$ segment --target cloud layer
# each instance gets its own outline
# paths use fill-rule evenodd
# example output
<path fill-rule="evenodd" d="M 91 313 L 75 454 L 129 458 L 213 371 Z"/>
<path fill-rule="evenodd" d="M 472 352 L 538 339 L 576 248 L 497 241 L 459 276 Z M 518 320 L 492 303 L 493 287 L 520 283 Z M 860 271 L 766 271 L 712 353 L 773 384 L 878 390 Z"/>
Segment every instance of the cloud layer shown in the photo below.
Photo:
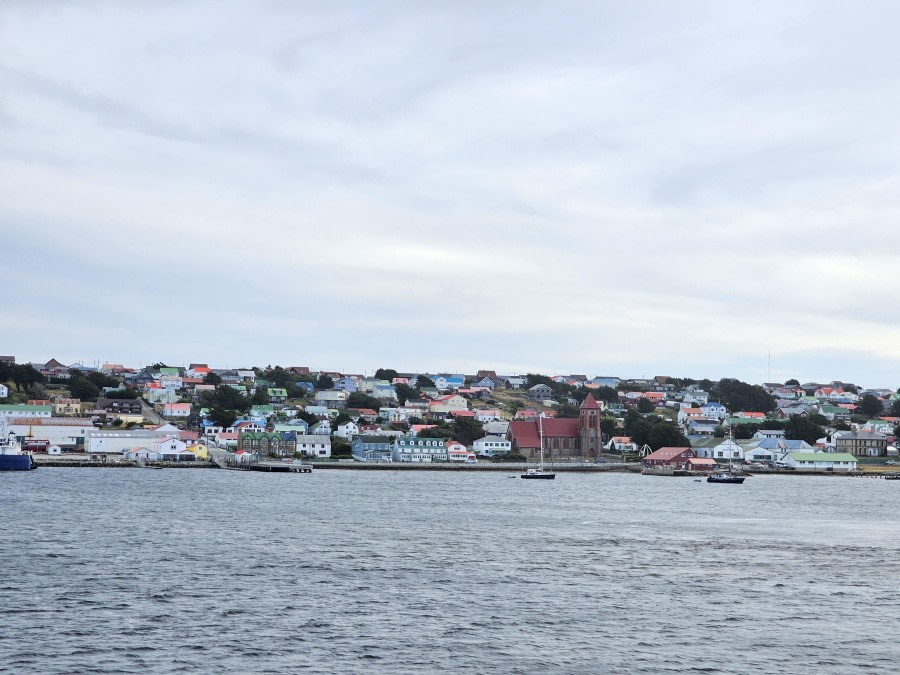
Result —
<path fill-rule="evenodd" d="M 7 297 L 0 307 L 3 351 L 34 359 L 300 364 L 355 372 L 377 368 L 581 372 L 589 374 L 735 376 L 754 381 L 772 379 L 854 379 L 875 387 L 900 382 L 900 330 L 896 324 L 900 198 L 898 178 L 900 95 L 894 34 L 900 11 L 893 3 L 507 3 L 486 7 L 476 3 L 340 3 L 333 8 L 314 3 L 22 3 L 0 7 L 0 218 Z"/>

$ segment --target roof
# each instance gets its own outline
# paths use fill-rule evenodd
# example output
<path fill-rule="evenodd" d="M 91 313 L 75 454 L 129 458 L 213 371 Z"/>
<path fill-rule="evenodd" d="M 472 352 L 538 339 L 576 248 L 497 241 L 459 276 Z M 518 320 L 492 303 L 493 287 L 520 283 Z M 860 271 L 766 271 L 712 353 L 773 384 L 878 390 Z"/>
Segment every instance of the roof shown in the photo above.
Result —
<path fill-rule="evenodd" d="M 600 409 L 600 406 L 594 398 L 592 393 L 588 393 L 583 401 L 580 406 L 580 409 L 585 410 L 591 409 L 598 410 Z"/>
<path fill-rule="evenodd" d="M 662 447 L 660 448 L 644 458 L 646 460 L 655 459 L 671 459 L 678 456 L 685 451 L 691 451 L 691 447 Z"/>
<path fill-rule="evenodd" d="M 796 461 L 824 461 L 847 462 L 858 462 L 858 459 L 851 454 L 847 453 L 814 453 L 792 452 L 788 454 Z"/>
<path fill-rule="evenodd" d="M 363 435 L 356 438 L 361 442 L 368 444 L 382 444 L 389 445 L 393 443 L 393 438 L 389 436 L 371 435 Z"/>
<path fill-rule="evenodd" d="M 51 405 L 35 405 L 13 404 L 0 404 L 0 412 L 45 412 L 50 413 L 53 409 Z"/>
<path fill-rule="evenodd" d="M 713 466 L 717 465 L 716 459 L 708 458 L 699 458 L 693 457 L 688 459 L 691 464 L 698 465 L 704 465 Z"/>

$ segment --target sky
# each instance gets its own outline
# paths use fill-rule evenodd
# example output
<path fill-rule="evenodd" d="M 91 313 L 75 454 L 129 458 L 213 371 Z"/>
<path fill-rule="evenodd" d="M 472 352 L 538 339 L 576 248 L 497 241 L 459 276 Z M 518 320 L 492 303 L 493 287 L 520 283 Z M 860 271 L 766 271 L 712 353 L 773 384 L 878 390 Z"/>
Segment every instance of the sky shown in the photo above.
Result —
<path fill-rule="evenodd" d="M 240 2 L 39 2 L 8 0 L 0 5 L 0 301 L 0 353 L 31 361 L 209 364 L 215 367 L 279 364 L 367 374 L 383 366 L 403 371 L 475 372 L 738 378 L 752 382 L 845 380 L 871 387 L 900 387 L 900 326 L 897 321 L 900 242 L 900 42 L 900 5 L 893 2 Z"/>

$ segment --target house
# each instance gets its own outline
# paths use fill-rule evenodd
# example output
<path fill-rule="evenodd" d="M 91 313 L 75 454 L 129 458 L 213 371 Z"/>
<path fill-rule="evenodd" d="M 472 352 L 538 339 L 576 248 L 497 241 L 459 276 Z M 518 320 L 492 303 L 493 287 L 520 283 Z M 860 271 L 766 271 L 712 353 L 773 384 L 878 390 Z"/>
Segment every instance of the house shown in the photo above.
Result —
<path fill-rule="evenodd" d="M 100 398 L 95 405 L 93 409 L 105 412 L 108 416 L 123 415 L 142 415 L 143 408 L 139 399 L 108 399 Z"/>
<path fill-rule="evenodd" d="M 506 438 L 509 430 L 509 422 L 505 421 L 500 421 L 498 422 L 487 422 L 483 424 L 484 431 L 489 435 L 502 436 L 500 437 Z"/>
<path fill-rule="evenodd" d="M 637 444 L 633 442 L 631 437 L 625 436 L 613 436 L 610 440 L 604 447 L 607 451 L 625 453 L 629 452 L 637 452 L 638 448 Z"/>
<path fill-rule="evenodd" d="M 333 390 L 321 390 L 315 392 L 314 397 L 316 404 L 337 408 L 342 408 L 346 406 L 346 403 L 349 396 L 348 392 Z"/>
<path fill-rule="evenodd" d="M 0 384 L 0 398 L 7 398 L 9 394 L 9 390 L 7 386 L 3 384 Z"/>
<path fill-rule="evenodd" d="M 720 426 L 718 420 L 701 418 L 699 419 L 690 419 L 687 423 L 685 432 L 688 437 L 709 437 L 714 435 L 717 428 Z"/>
<path fill-rule="evenodd" d="M 80 415 L 82 412 L 82 405 L 80 399 L 74 398 L 57 398 L 53 403 L 54 414 L 58 416 L 69 416 Z"/>
<path fill-rule="evenodd" d="M 287 390 L 284 388 L 267 388 L 267 394 L 271 403 L 276 404 L 284 404 L 287 400 Z"/>
<path fill-rule="evenodd" d="M 295 435 L 296 451 L 307 457 L 326 458 L 331 457 L 331 440 L 330 436 L 322 434 L 300 435 Z"/>
<path fill-rule="evenodd" d="M 273 404 L 259 404 L 251 406 L 249 416 L 254 420 L 259 422 L 264 425 L 267 420 L 275 414 L 275 410 Z"/>
<path fill-rule="evenodd" d="M 238 441 L 238 449 L 247 452 L 257 454 L 261 457 L 269 456 L 292 457 L 296 451 L 296 434 L 289 432 L 278 432 L 253 431 L 240 433 Z"/>
<path fill-rule="evenodd" d="M 753 436 L 754 439 L 779 438 L 784 438 L 786 432 L 782 429 L 769 430 L 759 429 Z"/>
<path fill-rule="evenodd" d="M 682 407 L 678 410 L 677 419 L 678 424 L 684 427 L 689 419 L 706 419 L 701 408 L 691 407 Z"/>
<path fill-rule="evenodd" d="M 167 429 L 98 430 L 92 428 L 85 431 L 84 448 L 86 453 L 95 454 L 123 454 L 130 451 L 135 451 L 143 448 L 149 451 L 156 441 L 167 439 L 177 439 L 178 435 L 177 427 L 173 432 Z"/>
<path fill-rule="evenodd" d="M 857 457 L 848 453 L 802 452 L 789 452 L 780 458 L 781 462 L 798 471 L 836 471 L 850 472 L 856 470 L 858 463 Z"/>
<path fill-rule="evenodd" d="M 383 400 L 395 401 L 398 400 L 395 388 L 391 385 L 387 384 L 378 384 L 373 388 L 371 396 Z"/>
<path fill-rule="evenodd" d="M 321 435 L 330 436 L 332 430 L 330 421 L 324 420 L 313 425 L 309 432 L 313 435 Z"/>
<path fill-rule="evenodd" d="M 688 458 L 686 462 L 686 469 L 693 471 L 710 471 L 718 469 L 718 463 L 713 459 L 709 458 L 703 458 L 696 457 L 692 458 Z"/>
<path fill-rule="evenodd" d="M 455 411 L 468 409 L 468 401 L 463 397 L 457 394 L 439 396 L 439 397 L 429 403 L 428 408 L 428 412 L 433 414 L 438 413 L 442 413 L 446 414 Z"/>
<path fill-rule="evenodd" d="M 492 457 L 496 455 L 502 455 L 509 454 L 512 449 L 512 443 L 507 439 L 500 436 L 492 435 L 488 435 L 478 439 L 473 442 L 473 451 L 478 455 L 488 457 Z"/>
<path fill-rule="evenodd" d="M 705 405 L 709 402 L 709 393 L 701 390 L 693 390 L 687 389 L 680 394 L 681 398 L 682 404 L 688 406 L 699 407 Z"/>
<path fill-rule="evenodd" d="M 499 378 L 494 370 L 478 370 L 476 374 L 476 379 L 489 379 L 496 382 Z"/>
<path fill-rule="evenodd" d="M 348 421 L 338 425 L 334 435 L 347 440 L 351 440 L 360 434 L 358 424 L 352 421 Z"/>
<path fill-rule="evenodd" d="M 443 439 L 431 438 L 419 438 L 406 436 L 395 438 L 392 453 L 392 462 L 418 463 L 447 460 L 446 448 Z"/>
<path fill-rule="evenodd" d="M 340 378 L 334 382 L 333 390 L 336 390 L 351 393 L 357 392 L 359 388 L 358 380 L 355 378 L 346 376 Z"/>
<path fill-rule="evenodd" d="M 717 402 L 708 402 L 700 407 L 704 417 L 710 419 L 723 420 L 727 415 L 727 410 L 725 406 Z"/>
<path fill-rule="evenodd" d="M 303 419 L 292 419 L 285 423 L 277 423 L 272 426 L 274 431 L 285 432 L 291 432 L 303 435 L 308 433 L 309 426 Z"/>
<path fill-rule="evenodd" d="M 526 378 L 520 377 L 507 377 L 502 380 L 507 388 L 512 389 L 518 390 L 525 386 L 527 382 Z"/>
<path fill-rule="evenodd" d="M 472 388 L 486 389 L 492 392 L 495 387 L 495 383 L 490 377 L 484 377 L 472 384 Z"/>
<path fill-rule="evenodd" d="M 741 442 L 728 438 L 703 438 L 701 439 L 691 439 L 691 447 L 696 457 L 700 458 L 730 460 L 742 461 L 744 457 L 744 448 Z"/>
<path fill-rule="evenodd" d="M 539 383 L 529 389 L 526 394 L 527 399 L 534 402 L 541 402 L 553 399 L 553 389 L 546 384 Z"/>
<path fill-rule="evenodd" d="M 458 463 L 476 463 L 477 459 L 476 455 L 468 450 L 464 445 L 452 440 L 447 440 L 445 443 L 445 447 L 447 454 L 448 461 Z"/>
<path fill-rule="evenodd" d="M 392 458 L 393 441 L 392 437 L 375 435 L 360 435 L 353 440 L 351 452 L 353 457 L 356 461 L 367 462 L 390 462 Z"/>
<path fill-rule="evenodd" d="M 643 458 L 642 463 L 647 467 L 665 467 L 682 470 L 688 468 L 688 460 L 697 457 L 692 449 L 688 447 L 662 447 Z"/>
<path fill-rule="evenodd" d="M 464 386 L 464 377 L 460 375 L 449 375 L 445 376 L 428 377 L 434 382 L 436 388 L 441 391 L 456 390 Z"/>
<path fill-rule="evenodd" d="M 163 405 L 162 416 L 166 418 L 181 418 L 183 419 L 189 417 L 191 412 L 191 407 L 189 403 L 167 403 Z"/>
<path fill-rule="evenodd" d="M 474 417 L 477 421 L 481 422 L 502 421 L 502 417 L 499 410 L 495 409 L 478 409 L 474 411 Z"/>
<path fill-rule="evenodd" d="M 856 457 L 862 456 L 871 457 L 878 457 L 885 456 L 888 443 L 885 435 L 877 432 L 863 431 L 857 431 L 842 435 L 836 439 L 835 444 L 836 451 L 839 453 L 847 453 Z"/>

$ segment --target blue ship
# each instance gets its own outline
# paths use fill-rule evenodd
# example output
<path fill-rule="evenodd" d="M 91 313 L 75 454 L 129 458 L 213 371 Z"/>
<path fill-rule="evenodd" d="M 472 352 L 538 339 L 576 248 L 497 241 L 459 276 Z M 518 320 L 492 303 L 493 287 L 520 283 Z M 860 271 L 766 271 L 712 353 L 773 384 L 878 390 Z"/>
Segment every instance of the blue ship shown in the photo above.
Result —
<path fill-rule="evenodd" d="M 5 417 L 0 419 L 0 471 L 26 471 L 38 468 L 30 453 L 23 452 L 14 432 L 10 430 Z"/>

